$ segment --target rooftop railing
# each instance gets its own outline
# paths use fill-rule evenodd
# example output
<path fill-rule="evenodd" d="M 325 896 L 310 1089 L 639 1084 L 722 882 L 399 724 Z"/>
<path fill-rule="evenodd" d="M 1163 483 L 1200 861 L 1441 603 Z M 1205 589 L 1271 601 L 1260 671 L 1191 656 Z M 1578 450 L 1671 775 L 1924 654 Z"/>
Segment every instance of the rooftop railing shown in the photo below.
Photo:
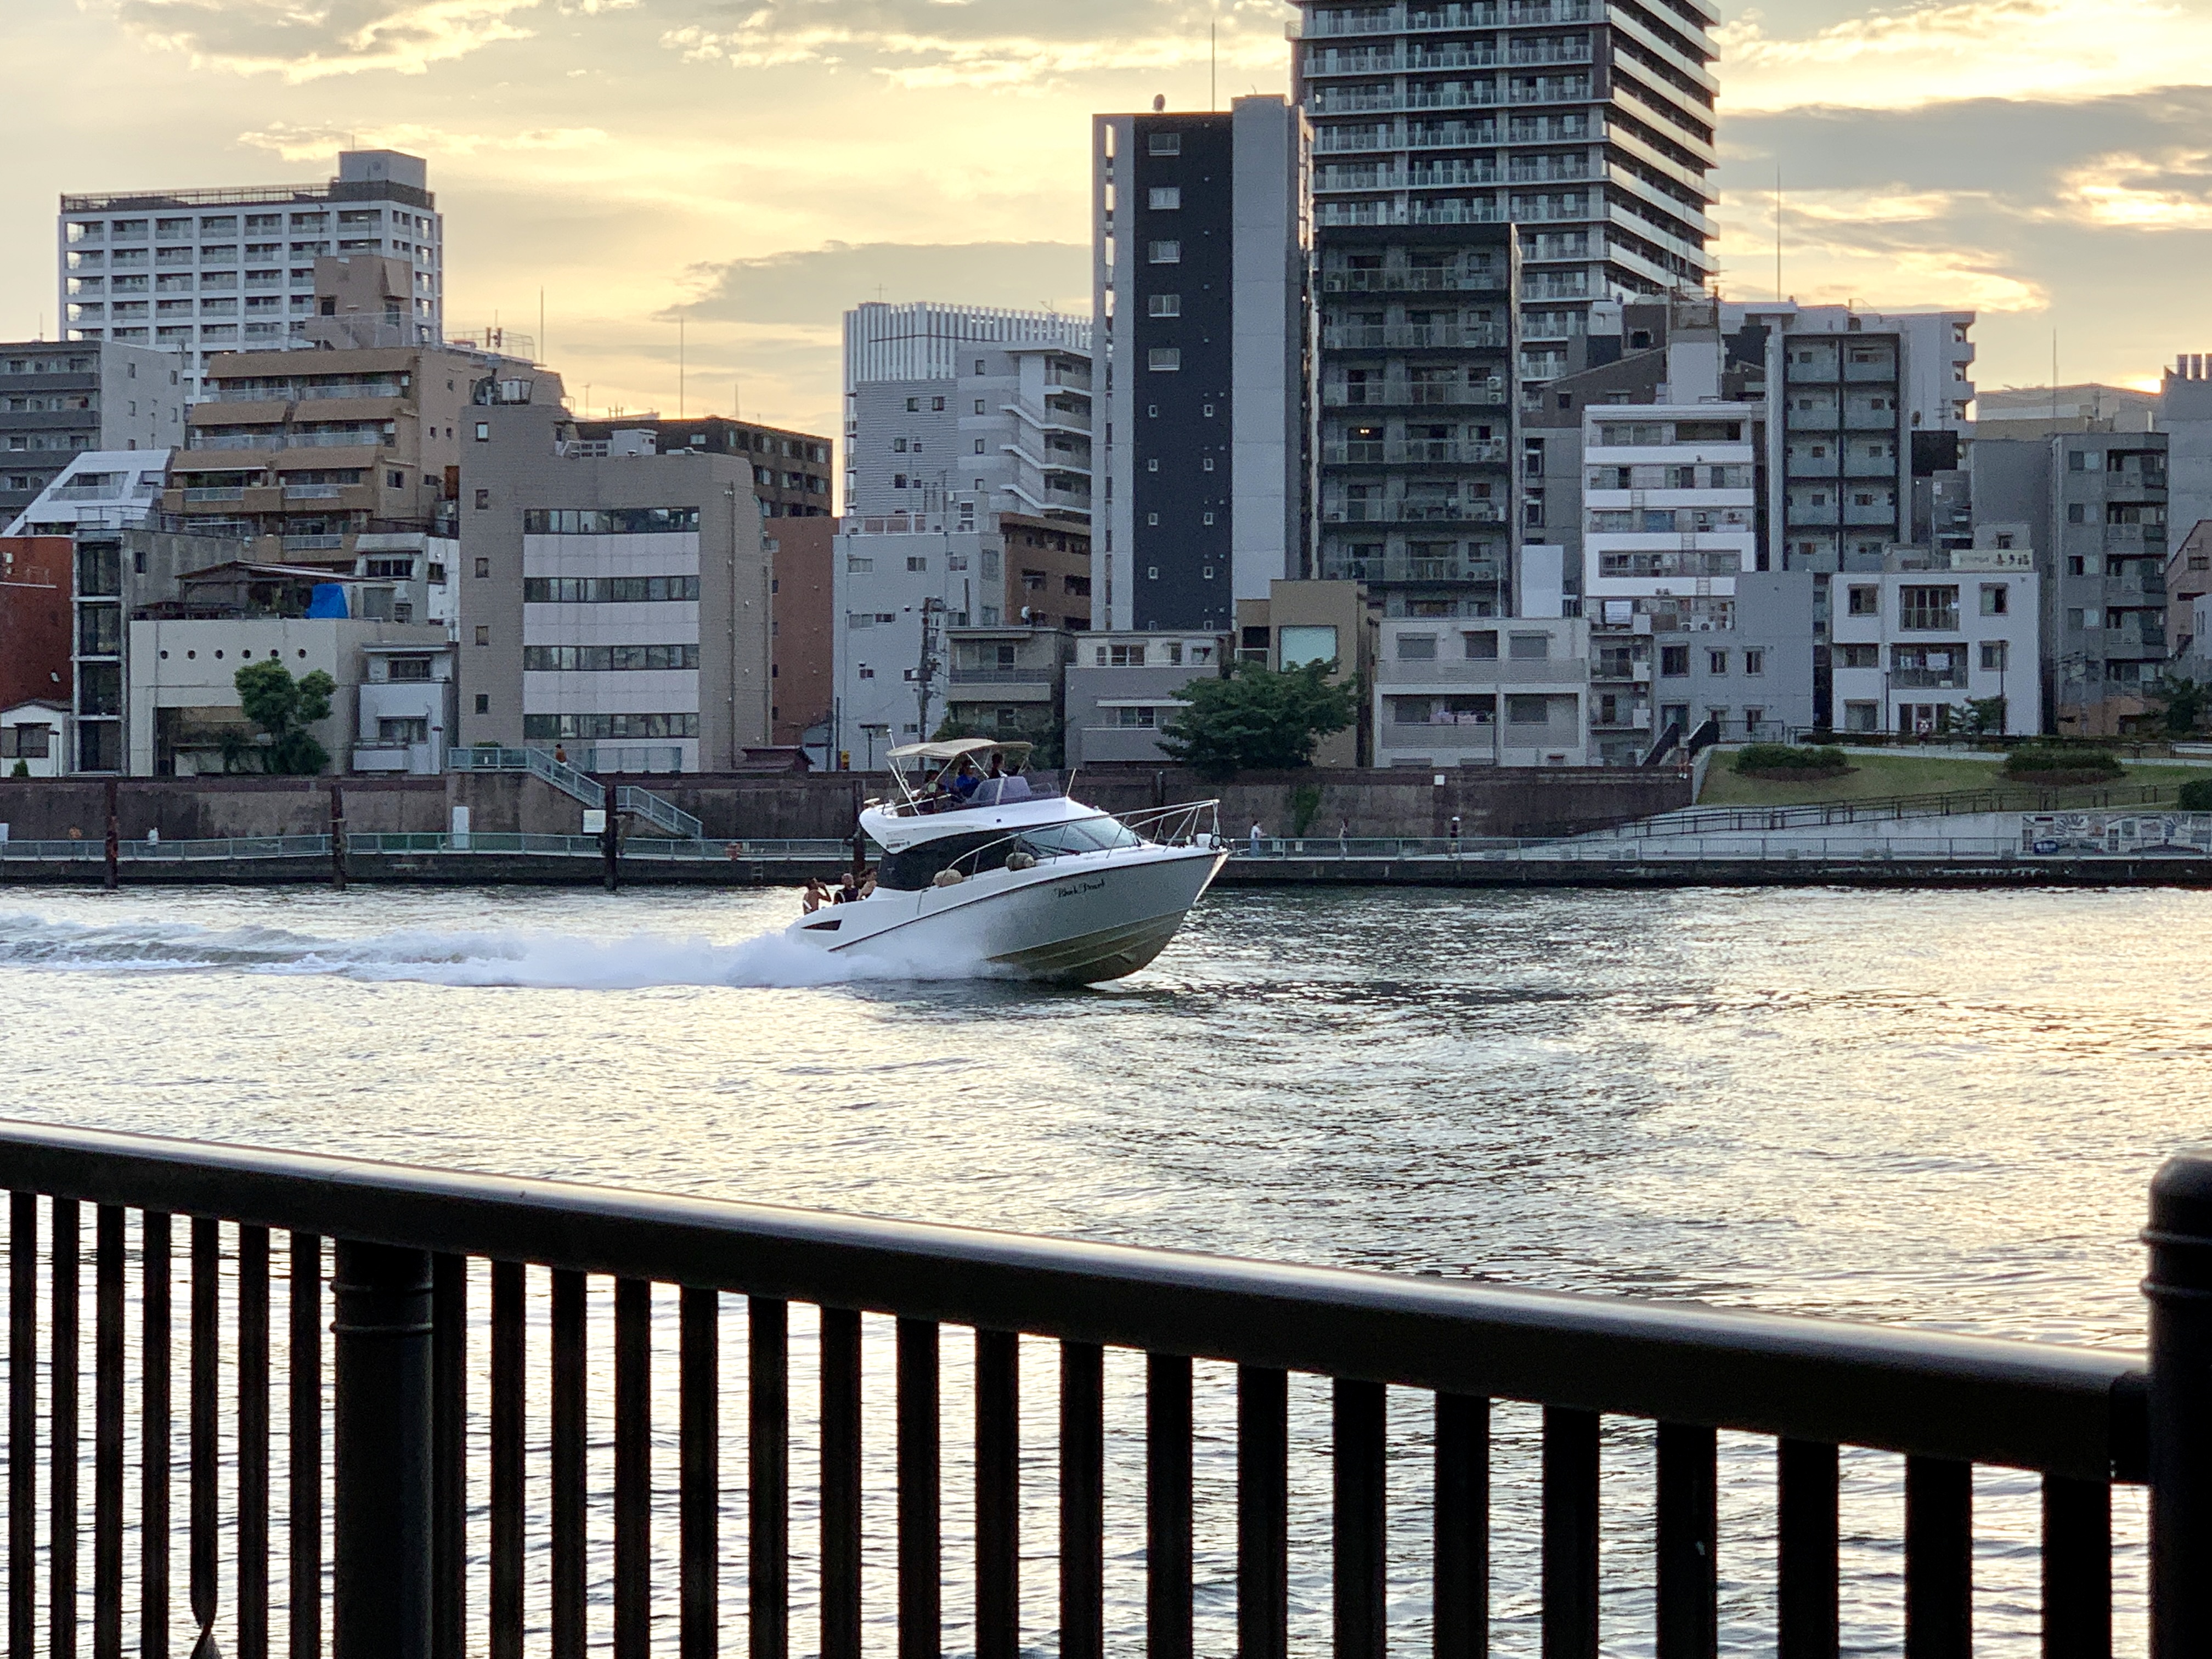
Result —
<path fill-rule="evenodd" d="M 1098 1659 L 1138 1604 L 1148 1654 L 1194 1654 L 1200 1578 L 1233 1582 L 1237 1651 L 1279 1659 L 1326 1629 L 1343 1659 L 1377 1659 L 1422 1626 L 1437 1659 L 1487 1653 L 1497 1607 L 1492 1515 L 1527 1508 L 1537 1519 L 1542 1651 L 1568 1656 L 1626 1644 L 1684 1659 L 1716 1651 L 1720 1565 L 1747 1546 L 1720 1518 L 1721 1431 L 1771 1440 L 1776 1585 L 1770 1644 L 1786 1655 L 1837 1652 L 1839 1632 L 1839 1448 L 1902 1455 L 1902 1568 L 1871 1587 L 1900 1604 L 1908 1655 L 1948 1659 L 1972 1652 L 1978 1576 L 2008 1565 L 1977 1551 L 1976 1468 L 2022 1470 L 2041 1484 L 2040 1617 L 2045 1653 L 2102 1656 L 2113 1645 L 2112 1486 L 2148 1480 L 2153 1659 L 2199 1653 L 2211 1626 L 2212 1160 L 2174 1158 L 2153 1183 L 2148 1356 L 1423 1277 L 1280 1264 L 20 1122 L 0 1127 L 9 1200 L 9 1565 L 14 1624 L 27 1652 L 43 1611 L 58 1653 L 89 1623 L 94 1650 L 173 1652 L 171 1528 L 182 1536 L 192 1624 L 237 1656 L 511 1655 L 544 1629 L 553 1654 L 647 1659 L 659 1621 L 685 1659 L 715 1654 L 740 1606 L 751 1654 L 860 1659 L 870 1620 L 891 1622 L 906 1659 L 944 1652 L 954 1608 L 975 1659 L 1011 1659 L 1042 1643 L 1068 1659 Z M 1603 1528 L 1623 1504 L 1607 1419 L 1650 1425 L 1655 1599 L 1612 1599 Z M 1290 1571 L 1317 1541 L 1293 1374 L 1328 1382 L 1326 1570 L 1320 1583 Z M 1540 1492 L 1516 1492 L 1492 1455 L 1495 1401 L 1540 1407 Z M 1022 1508 L 1042 1476 L 1055 1489 L 1057 1591 L 1024 1598 Z M 1142 1444 L 1141 1525 L 1109 1501 L 1109 1447 L 1128 1435 Z M 1392 1582 L 1392 1551 L 1419 1535 L 1427 1565 L 1422 1588 Z M 1204 1441 L 1197 1410 L 1231 1388 L 1234 1427 Z M 1200 1457 L 1233 1470 L 1233 1494 L 1194 1480 Z M 91 1440 L 79 1389 L 90 1323 Z M 176 1391 L 186 1405 L 180 1458 L 171 1455 Z M 184 1387 L 171 1374 L 182 1312 Z"/>

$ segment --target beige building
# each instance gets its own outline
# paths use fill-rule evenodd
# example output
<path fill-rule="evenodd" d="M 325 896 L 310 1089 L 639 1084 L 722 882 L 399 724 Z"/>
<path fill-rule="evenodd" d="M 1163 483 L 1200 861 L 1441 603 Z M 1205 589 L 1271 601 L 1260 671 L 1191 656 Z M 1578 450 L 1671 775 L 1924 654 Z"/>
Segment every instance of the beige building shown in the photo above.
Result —
<path fill-rule="evenodd" d="M 1370 683 L 1382 608 L 1361 583 L 1347 580 L 1273 580 L 1270 582 L 1267 599 L 1240 599 L 1236 605 L 1237 657 L 1282 670 L 1316 660 L 1334 660 L 1338 666 L 1330 681 Z M 1365 708 L 1352 726 L 1321 740 L 1315 750 L 1314 764 L 1324 767 L 1369 765 L 1373 752 Z"/>
<path fill-rule="evenodd" d="M 361 536 L 434 532 L 453 512 L 447 496 L 469 409 L 481 398 L 519 395 L 557 403 L 562 392 L 558 376 L 523 362 L 463 347 L 406 344 L 406 270 L 399 260 L 364 256 L 316 261 L 316 313 L 307 325 L 307 345 L 288 349 L 220 354 L 210 359 L 161 506 L 193 532 L 247 538 L 251 557 L 350 567 Z"/>
<path fill-rule="evenodd" d="M 750 463 L 736 456 L 708 453 L 597 455 L 576 442 L 573 422 L 557 399 L 520 381 L 503 383 L 465 415 L 459 471 L 459 666 L 460 743 L 557 748 L 584 770 L 623 772 L 722 771 L 772 738 L 772 579 Z"/>

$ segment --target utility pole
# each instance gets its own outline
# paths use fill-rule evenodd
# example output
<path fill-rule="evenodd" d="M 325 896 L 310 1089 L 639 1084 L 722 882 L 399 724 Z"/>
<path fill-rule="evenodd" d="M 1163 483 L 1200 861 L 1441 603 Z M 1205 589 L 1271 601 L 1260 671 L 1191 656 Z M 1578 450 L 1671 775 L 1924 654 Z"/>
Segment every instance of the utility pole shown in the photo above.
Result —
<path fill-rule="evenodd" d="M 944 611 L 941 599 L 925 598 L 920 607 L 921 628 L 920 653 L 916 673 L 919 740 L 928 741 L 930 733 L 931 684 L 939 664 L 935 651 L 934 618 Z"/>

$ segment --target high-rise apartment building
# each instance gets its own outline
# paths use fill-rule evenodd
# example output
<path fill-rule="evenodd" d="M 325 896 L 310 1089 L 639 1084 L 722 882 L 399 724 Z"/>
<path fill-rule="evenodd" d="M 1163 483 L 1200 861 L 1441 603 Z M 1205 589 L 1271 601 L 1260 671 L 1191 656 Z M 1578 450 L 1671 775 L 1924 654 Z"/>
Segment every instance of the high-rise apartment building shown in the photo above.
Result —
<path fill-rule="evenodd" d="M 1308 364 L 1307 234 L 1300 199 L 1306 131 L 1296 109 L 1277 96 L 1236 99 L 1230 112 L 1098 115 L 1093 121 L 1094 318 L 1105 414 L 1101 470 L 1104 475 L 1093 621 L 1102 629 L 1226 629 L 1237 601 L 1265 599 L 1273 582 L 1303 574 Z"/>
<path fill-rule="evenodd" d="M 862 305 L 845 314 L 846 516 L 861 518 L 941 514 L 974 526 L 983 514 L 1011 513 L 1089 522 L 1092 498 L 1091 328 L 1090 319 L 1058 314 L 923 303 Z"/>
<path fill-rule="evenodd" d="M 105 342 L 0 343 L 0 526 L 9 524 L 79 455 L 88 452 L 163 449 L 182 441 L 185 396 L 176 360 L 143 348 Z"/>
<path fill-rule="evenodd" d="M 1592 302 L 1701 289 L 1710 274 L 1716 89 L 1712 27 L 1719 14 L 1702 0 L 1409 0 L 1395 5 L 1303 0 L 1294 82 L 1314 131 L 1313 203 L 1324 246 L 1332 228 L 1511 223 L 1516 227 L 1522 267 L 1519 378 L 1533 385 L 1568 371 Z"/>
<path fill-rule="evenodd" d="M 276 346 L 304 330 L 316 310 L 316 260 L 321 257 L 368 253 L 404 262 L 408 289 L 403 343 L 435 345 L 442 341 L 443 228 L 422 159 L 388 150 L 341 151 L 337 178 L 316 185 L 117 191 L 61 197 L 58 227 L 60 311 L 70 340 L 122 342 L 171 354 L 189 396 L 200 394 L 202 375 L 216 354 Z"/>

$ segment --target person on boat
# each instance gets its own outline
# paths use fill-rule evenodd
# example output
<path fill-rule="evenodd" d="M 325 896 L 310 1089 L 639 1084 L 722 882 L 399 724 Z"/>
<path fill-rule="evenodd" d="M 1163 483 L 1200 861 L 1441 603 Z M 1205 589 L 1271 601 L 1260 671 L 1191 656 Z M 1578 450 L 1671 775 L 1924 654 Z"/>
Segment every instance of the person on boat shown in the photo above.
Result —
<path fill-rule="evenodd" d="M 874 893 L 877 885 L 875 871 L 871 870 L 865 872 L 865 877 L 859 887 L 854 897 L 864 900 Z"/>
<path fill-rule="evenodd" d="M 831 902 L 840 904 L 855 901 L 861 896 L 854 872 L 848 870 L 843 873 L 838 888 L 831 898 Z"/>
<path fill-rule="evenodd" d="M 974 770 L 970 763 L 963 758 L 951 781 L 951 788 L 956 798 L 962 802 L 971 800 L 981 781 Z"/>
<path fill-rule="evenodd" d="M 988 778 L 995 780 L 1002 778 L 1006 775 L 1003 754 L 994 751 L 991 758 L 988 773 Z"/>
<path fill-rule="evenodd" d="M 808 878 L 802 897 L 803 909 L 805 914 L 813 914 L 824 903 L 830 902 L 831 896 L 829 891 L 817 878 Z"/>

